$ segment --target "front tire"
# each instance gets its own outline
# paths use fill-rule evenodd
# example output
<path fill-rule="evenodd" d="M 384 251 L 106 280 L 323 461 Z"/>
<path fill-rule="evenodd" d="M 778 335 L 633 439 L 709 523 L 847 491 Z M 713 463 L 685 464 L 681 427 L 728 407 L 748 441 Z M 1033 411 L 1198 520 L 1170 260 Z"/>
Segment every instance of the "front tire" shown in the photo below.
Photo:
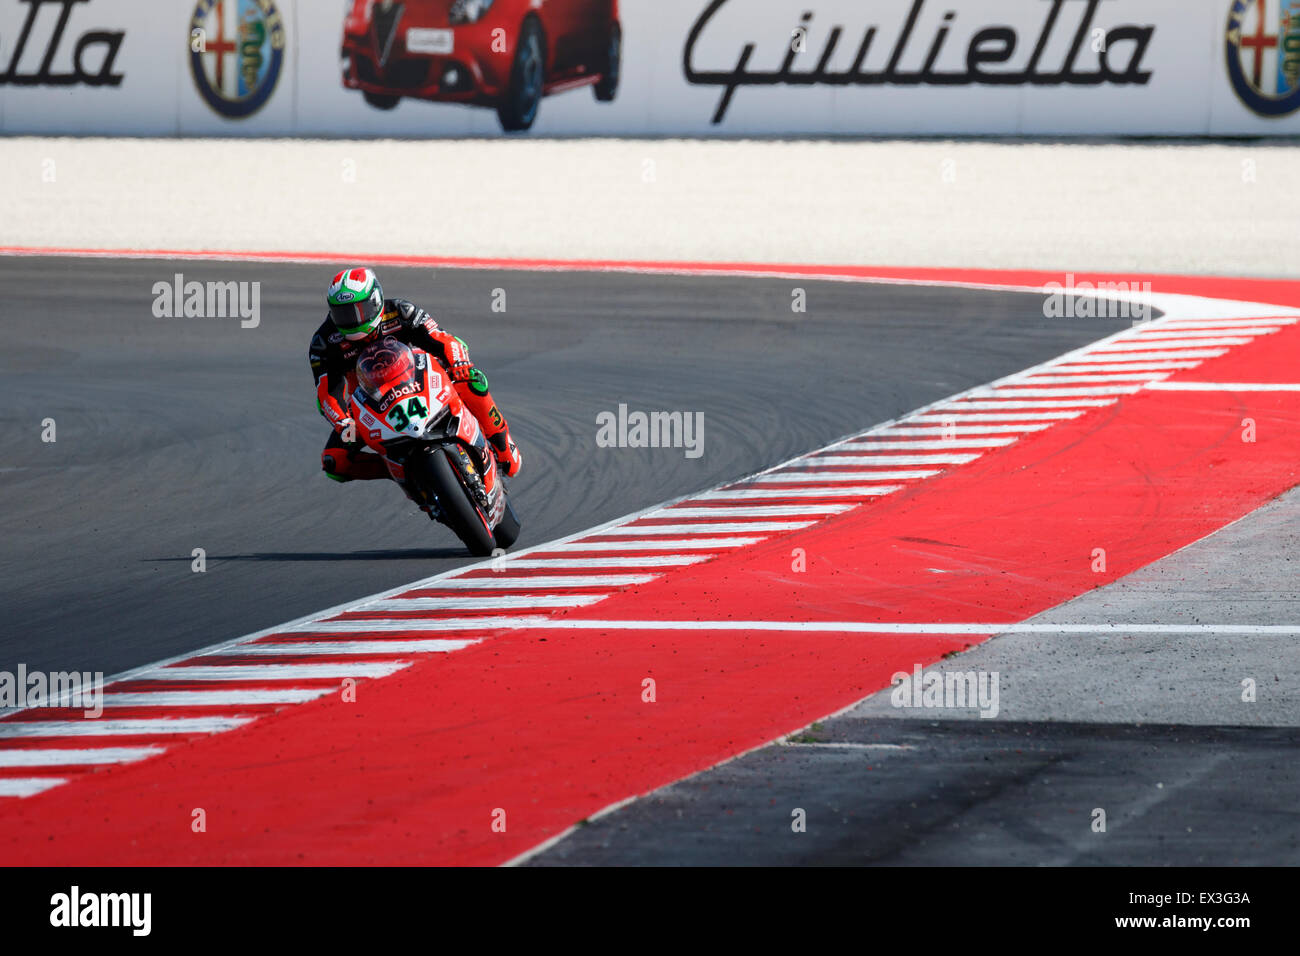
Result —
<path fill-rule="evenodd" d="M 444 450 L 434 447 L 417 456 L 406 467 L 414 467 L 417 484 L 425 493 L 436 496 L 445 522 L 474 556 L 483 557 L 491 555 L 497 545 L 486 518 L 475 503 Z"/>
<path fill-rule="evenodd" d="M 536 20 L 531 17 L 524 22 L 516 49 L 507 93 L 496 109 L 503 130 L 511 132 L 529 130 L 536 119 L 545 84 L 545 51 L 541 28 Z"/>

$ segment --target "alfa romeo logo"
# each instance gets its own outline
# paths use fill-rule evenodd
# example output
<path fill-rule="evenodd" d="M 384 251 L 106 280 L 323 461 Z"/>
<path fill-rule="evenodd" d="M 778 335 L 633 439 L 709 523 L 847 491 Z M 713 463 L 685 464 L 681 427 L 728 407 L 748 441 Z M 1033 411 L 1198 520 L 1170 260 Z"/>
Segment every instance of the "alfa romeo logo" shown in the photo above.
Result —
<path fill-rule="evenodd" d="M 1247 107 L 1259 115 L 1267 117 L 1283 117 L 1300 109 L 1300 0 L 1233 0 L 1229 12 L 1226 35 L 1226 59 L 1228 74 L 1237 95 Z"/>
<path fill-rule="evenodd" d="M 282 69 L 286 39 L 284 21 L 273 0 L 198 0 L 191 23 L 191 68 L 196 86 L 211 109 L 228 118 L 241 118 L 253 114 L 265 104 L 274 90 Z"/>

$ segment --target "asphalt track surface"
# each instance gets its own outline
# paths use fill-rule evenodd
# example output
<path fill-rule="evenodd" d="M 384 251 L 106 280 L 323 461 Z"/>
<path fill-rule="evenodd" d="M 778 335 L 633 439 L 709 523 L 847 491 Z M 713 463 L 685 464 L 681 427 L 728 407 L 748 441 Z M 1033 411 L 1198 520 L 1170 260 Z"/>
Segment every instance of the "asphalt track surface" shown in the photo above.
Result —
<path fill-rule="evenodd" d="M 142 260 L 0 257 L 5 347 L 0 353 L 0 420 L 5 438 L 0 456 L 1 668 L 122 672 L 470 562 L 449 531 L 427 522 L 388 481 L 338 485 L 321 475 L 318 455 L 329 430 L 316 411 L 306 352 L 332 268 L 318 265 Z M 1127 326 L 1127 320 L 1045 319 L 1040 295 L 911 286 L 768 279 L 388 268 L 381 272 L 388 294 L 413 299 L 468 342 L 526 457 L 511 493 L 524 527 L 519 547 L 537 544 L 779 462 L 866 426 L 1059 354 Z M 634 410 L 680 410 L 704 413 L 704 455 L 688 460 L 681 449 L 604 449 L 596 447 L 597 415 L 622 403 Z M 155 318 L 153 285 L 178 273 L 187 280 L 260 282 L 260 325 L 245 330 L 236 318 Z M 806 289 L 807 312 L 792 311 L 793 288 Z M 41 439 L 46 417 L 56 420 L 56 442 Z M 196 547 L 206 552 L 206 571 L 191 569 Z M 497 289 L 505 291 L 506 312 L 491 311 Z"/>
<path fill-rule="evenodd" d="M 527 865 L 684 865 L 1161 866 L 1296 865 L 1300 836 L 1292 807 L 1300 776 L 1294 758 L 1300 735 L 1294 728 L 1190 727 L 1184 725 L 865 718 L 846 715 L 819 725 L 795 743 L 770 746 L 660 790 L 581 828 Z M 1105 834 L 1091 829 L 1097 807 L 1112 814 Z M 793 808 L 803 809 L 805 831 L 792 831 Z"/>

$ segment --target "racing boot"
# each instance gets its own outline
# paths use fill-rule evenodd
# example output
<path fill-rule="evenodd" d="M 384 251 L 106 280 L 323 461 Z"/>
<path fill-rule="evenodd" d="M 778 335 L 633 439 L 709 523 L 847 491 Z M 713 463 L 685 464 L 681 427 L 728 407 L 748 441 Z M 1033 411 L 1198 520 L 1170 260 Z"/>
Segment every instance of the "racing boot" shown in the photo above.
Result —
<path fill-rule="evenodd" d="M 507 477 L 513 477 L 517 475 L 522 465 L 522 454 L 510 436 L 508 426 L 495 434 L 488 437 L 493 449 L 499 466 Z"/>
<path fill-rule="evenodd" d="M 457 392 L 468 409 L 476 418 L 484 434 L 492 446 L 494 455 L 504 475 L 513 478 L 522 467 L 522 455 L 510 436 L 508 424 L 496 405 L 490 393 L 486 376 L 476 367 L 469 372 L 467 380 L 454 382 Z"/>

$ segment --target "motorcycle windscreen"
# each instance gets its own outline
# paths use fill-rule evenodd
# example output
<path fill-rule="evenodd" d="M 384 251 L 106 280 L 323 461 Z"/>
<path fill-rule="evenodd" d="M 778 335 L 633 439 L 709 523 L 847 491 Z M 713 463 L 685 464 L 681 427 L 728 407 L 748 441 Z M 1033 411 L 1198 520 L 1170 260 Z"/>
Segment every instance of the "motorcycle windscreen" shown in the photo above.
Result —
<path fill-rule="evenodd" d="M 356 366 L 357 383 L 372 400 L 379 401 L 391 390 L 415 381 L 416 361 L 412 350 L 405 344 L 391 337 L 386 337 L 368 346 L 359 357 Z"/>

